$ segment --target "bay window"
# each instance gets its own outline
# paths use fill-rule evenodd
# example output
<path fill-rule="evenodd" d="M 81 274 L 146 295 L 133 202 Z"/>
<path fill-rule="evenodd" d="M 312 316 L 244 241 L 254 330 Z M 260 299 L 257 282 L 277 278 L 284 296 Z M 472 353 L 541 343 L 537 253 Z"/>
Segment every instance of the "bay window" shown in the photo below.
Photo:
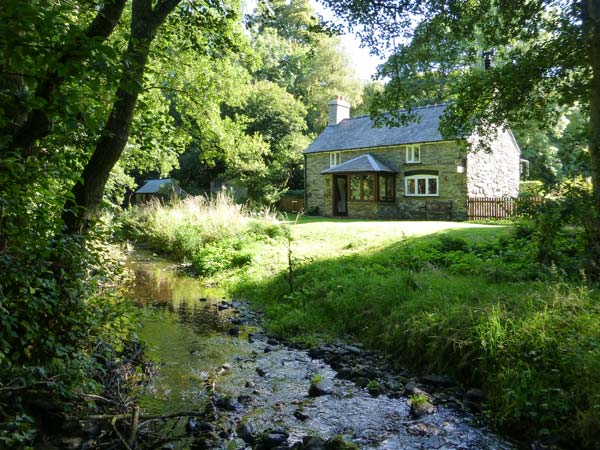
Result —
<path fill-rule="evenodd" d="M 378 196 L 378 200 L 385 202 L 393 202 L 395 198 L 395 179 L 394 175 L 386 174 L 380 174 L 378 177 L 379 183 Z"/>
<path fill-rule="evenodd" d="M 350 175 L 350 199 L 354 201 L 374 201 L 375 197 L 375 177 L 372 173 L 368 175 Z"/>
<path fill-rule="evenodd" d="M 393 202 L 395 198 L 395 177 L 391 174 L 348 174 L 349 186 L 349 201 L 373 202 L 377 201 L 382 202 Z"/>

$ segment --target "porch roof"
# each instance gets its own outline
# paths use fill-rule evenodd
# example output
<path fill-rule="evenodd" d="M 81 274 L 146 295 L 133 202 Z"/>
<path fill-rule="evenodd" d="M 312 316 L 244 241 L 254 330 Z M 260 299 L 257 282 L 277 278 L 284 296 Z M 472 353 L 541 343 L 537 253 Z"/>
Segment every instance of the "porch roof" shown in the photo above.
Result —
<path fill-rule="evenodd" d="M 395 174 L 397 171 L 382 163 L 375 158 L 371 154 L 367 153 L 340 164 L 329 168 L 321 172 L 321 174 L 348 173 L 367 172 L 390 173 Z"/>

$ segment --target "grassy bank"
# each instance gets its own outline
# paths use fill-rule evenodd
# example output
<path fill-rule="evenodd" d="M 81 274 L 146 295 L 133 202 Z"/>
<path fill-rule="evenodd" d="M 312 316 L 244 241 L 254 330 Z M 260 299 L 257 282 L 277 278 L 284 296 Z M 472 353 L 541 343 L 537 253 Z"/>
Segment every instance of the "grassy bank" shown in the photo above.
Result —
<path fill-rule="evenodd" d="M 489 416 L 499 427 L 528 439 L 541 439 L 572 448 L 597 448 L 600 437 L 600 298 L 597 290 L 577 273 L 574 255 L 577 243 L 576 235 L 564 240 L 556 266 L 537 263 L 539 250 L 527 227 L 492 227 L 436 222 L 377 222 L 304 218 L 296 224 L 278 225 L 272 217 L 265 221 L 247 216 L 243 226 L 210 240 L 202 237 L 199 247 L 184 245 L 180 236 L 197 233 L 181 233 L 179 225 L 159 233 L 160 227 L 148 226 L 147 212 L 137 216 L 139 237 L 165 248 L 172 238 L 171 253 L 193 262 L 210 247 L 250 253 L 250 259 L 242 266 L 231 265 L 214 275 L 236 295 L 244 296 L 265 309 L 269 329 L 285 337 L 308 341 L 351 338 L 386 352 L 401 366 L 410 366 L 424 371 L 448 373 L 471 385 L 480 385 L 486 391 Z M 184 229 L 197 226 L 185 219 L 179 222 Z M 231 242 L 245 242 L 236 250 Z"/>

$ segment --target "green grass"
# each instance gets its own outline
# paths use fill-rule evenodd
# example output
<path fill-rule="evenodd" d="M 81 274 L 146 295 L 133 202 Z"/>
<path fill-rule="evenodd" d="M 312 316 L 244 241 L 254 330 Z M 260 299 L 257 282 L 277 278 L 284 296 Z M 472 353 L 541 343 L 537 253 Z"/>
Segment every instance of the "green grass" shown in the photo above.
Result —
<path fill-rule="evenodd" d="M 577 448 L 594 448 L 600 437 L 600 384 L 596 381 L 600 372 L 600 298 L 597 291 L 569 278 L 558 269 L 541 265 L 535 259 L 536 249 L 527 236 L 520 239 L 511 236 L 509 227 L 493 227 L 423 222 L 394 222 L 332 221 L 320 219 L 292 225 L 294 266 L 293 293 L 285 274 L 270 276 L 252 271 L 232 286 L 232 293 L 251 299 L 266 312 L 267 328 L 287 338 L 306 341 L 347 339 L 360 341 L 373 348 L 383 350 L 401 367 L 409 366 L 422 371 L 450 374 L 467 384 L 483 387 L 489 397 L 486 405 L 490 420 L 499 427 L 523 439 L 545 439 L 569 447 L 575 441 Z"/>
<path fill-rule="evenodd" d="M 175 244 L 174 249 L 185 248 L 185 258 L 195 261 L 210 248 L 218 249 L 215 260 L 230 252 L 250 255 L 240 267 L 230 263 L 211 276 L 235 295 L 249 299 L 265 311 L 266 327 L 278 335 L 307 342 L 343 339 L 358 340 L 371 347 L 386 352 L 399 367 L 409 366 L 420 371 L 447 373 L 468 384 L 481 386 L 487 394 L 486 408 L 491 422 L 523 439 L 540 439 L 571 448 L 599 448 L 600 430 L 600 295 L 579 275 L 572 254 L 577 239 L 563 240 L 569 250 L 555 249 L 561 256 L 558 267 L 539 264 L 537 244 L 523 227 L 440 222 L 373 221 L 306 217 L 283 217 L 279 223 L 271 218 L 248 225 L 256 219 L 243 218 L 244 226 L 224 227 L 222 236 L 199 247 Z M 139 227 L 153 230 L 146 240 L 194 242 L 193 232 L 182 237 L 159 236 L 158 227 Z"/>

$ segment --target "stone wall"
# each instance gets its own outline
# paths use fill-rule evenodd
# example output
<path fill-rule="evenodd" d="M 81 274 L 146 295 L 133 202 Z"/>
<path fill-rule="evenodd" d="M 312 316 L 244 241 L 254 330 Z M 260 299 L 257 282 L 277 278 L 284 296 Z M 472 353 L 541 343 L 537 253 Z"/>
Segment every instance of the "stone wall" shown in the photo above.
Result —
<path fill-rule="evenodd" d="M 431 144 L 421 144 L 420 163 L 406 163 L 405 146 L 373 149 L 350 150 L 341 152 L 341 162 L 347 161 L 368 152 L 381 162 L 398 171 L 396 178 L 396 199 L 394 203 L 382 203 L 348 202 L 348 217 L 394 219 L 441 218 L 459 220 L 465 219 L 467 214 L 467 174 L 457 172 L 457 165 L 462 165 L 464 158 L 458 145 L 451 143 L 433 143 Z M 307 199 L 306 210 L 310 212 L 318 208 L 318 213 L 327 216 L 333 215 L 332 175 L 321 175 L 321 172 L 329 167 L 329 152 L 306 154 L 306 191 Z M 439 170 L 439 196 L 413 197 L 404 195 L 405 181 L 404 172 L 412 170 Z M 452 213 L 444 217 L 426 215 L 426 202 L 437 202 L 435 201 L 452 202 Z"/>
<path fill-rule="evenodd" d="M 499 131 L 496 138 L 491 144 L 491 152 L 472 150 L 467 157 L 467 184 L 469 196 L 484 197 L 516 197 L 519 191 L 520 171 L 520 150 L 510 131 Z M 472 142 L 477 144 L 477 137 Z"/>

